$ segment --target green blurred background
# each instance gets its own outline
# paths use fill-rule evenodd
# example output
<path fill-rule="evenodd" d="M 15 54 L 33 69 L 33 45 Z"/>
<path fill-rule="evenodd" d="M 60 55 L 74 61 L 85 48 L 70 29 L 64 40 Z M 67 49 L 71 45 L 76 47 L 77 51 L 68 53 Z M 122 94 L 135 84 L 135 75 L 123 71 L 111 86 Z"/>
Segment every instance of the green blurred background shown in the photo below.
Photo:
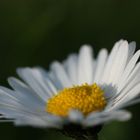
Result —
<path fill-rule="evenodd" d="M 16 75 L 15 71 L 17 67 L 26 66 L 34 66 L 39 65 L 48 69 L 51 61 L 56 60 L 63 61 L 69 53 L 76 52 L 82 44 L 91 44 L 94 48 L 96 53 L 101 47 L 106 47 L 110 50 L 113 44 L 121 38 L 131 41 L 135 40 L 137 43 L 137 49 L 139 48 L 140 40 L 140 0 L 67 0 L 1 0 L 0 3 L 0 84 L 7 86 L 7 77 Z M 116 122 L 106 125 L 100 134 L 100 140 L 125 140 L 138 139 L 140 127 L 140 119 L 139 109 L 140 105 L 136 105 L 128 109 L 133 112 L 133 119 L 124 123 Z M 66 140 L 67 138 L 58 133 L 27 127 L 16 128 L 11 123 L 0 123 L 0 140 L 23 140 L 27 139 L 42 140 Z"/>

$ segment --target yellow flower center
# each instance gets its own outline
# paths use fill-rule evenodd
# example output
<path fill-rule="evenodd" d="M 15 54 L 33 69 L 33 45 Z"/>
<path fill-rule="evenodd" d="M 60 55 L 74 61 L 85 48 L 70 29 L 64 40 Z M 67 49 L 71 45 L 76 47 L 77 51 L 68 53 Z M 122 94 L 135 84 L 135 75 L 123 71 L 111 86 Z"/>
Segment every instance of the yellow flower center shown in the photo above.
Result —
<path fill-rule="evenodd" d="M 79 86 L 75 86 L 71 88 L 66 88 L 60 91 L 59 92 L 59 93 L 48 100 L 46 107 L 46 111 L 52 114 L 64 117 L 66 117 L 71 109 L 76 109 L 82 112 L 85 116 L 94 111 L 99 111 L 103 110 L 106 104 L 106 100 L 105 99 L 103 90 L 96 84 L 91 85 L 86 84 Z"/>

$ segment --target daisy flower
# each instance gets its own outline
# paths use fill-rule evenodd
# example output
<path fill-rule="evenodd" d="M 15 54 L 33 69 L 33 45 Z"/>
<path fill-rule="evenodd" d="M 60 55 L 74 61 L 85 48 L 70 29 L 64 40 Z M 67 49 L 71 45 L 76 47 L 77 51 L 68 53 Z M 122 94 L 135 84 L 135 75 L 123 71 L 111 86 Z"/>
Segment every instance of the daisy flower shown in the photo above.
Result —
<path fill-rule="evenodd" d="M 0 86 L 0 115 L 1 121 L 11 120 L 17 126 L 26 126 L 24 125 L 43 128 L 55 128 L 59 129 L 68 135 L 75 137 L 83 137 L 83 139 L 90 134 L 92 136 L 99 131 L 101 126 L 106 123 L 110 122 L 114 120 L 121 121 L 125 121 L 131 118 L 131 113 L 123 109 L 140 101 L 139 95 L 140 91 L 140 64 L 138 61 L 140 54 L 140 49 L 135 53 L 135 42 L 128 43 L 126 40 L 119 40 L 114 46 L 109 54 L 105 48 L 101 49 L 96 59 L 94 57 L 92 47 L 85 45 L 81 47 L 79 53 L 69 55 L 68 58 L 61 63 L 56 61 L 51 64 L 49 72 L 39 67 L 31 68 L 18 68 L 17 73 L 21 79 L 21 81 L 13 77 L 8 78 L 8 81 L 12 89 Z"/>

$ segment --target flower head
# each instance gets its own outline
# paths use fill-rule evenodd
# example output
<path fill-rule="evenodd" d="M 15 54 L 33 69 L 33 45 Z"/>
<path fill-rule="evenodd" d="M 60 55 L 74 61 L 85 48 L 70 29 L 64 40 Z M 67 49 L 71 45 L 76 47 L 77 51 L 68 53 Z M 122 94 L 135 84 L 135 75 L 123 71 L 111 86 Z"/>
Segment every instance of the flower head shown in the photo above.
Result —
<path fill-rule="evenodd" d="M 93 56 L 92 47 L 85 45 L 81 47 L 79 54 L 71 54 L 63 63 L 55 62 L 52 63 L 49 72 L 41 68 L 19 68 L 17 71 L 18 74 L 23 81 L 17 79 L 12 77 L 8 79 L 9 84 L 14 89 L 10 89 L 0 86 L 0 109 L 1 119 L 4 118 L 9 119 L 15 123 L 15 125 L 26 125 L 38 127 L 52 127 L 61 128 L 65 125 L 73 123 L 80 125 L 84 128 L 100 125 L 110 121 L 115 120 L 123 121 L 127 120 L 132 116 L 129 112 L 124 110 L 124 108 L 130 105 L 140 101 L 139 97 L 140 87 L 140 64 L 138 61 L 140 54 L 140 49 L 135 53 L 135 42 L 128 44 L 128 42 L 124 40 L 121 40 L 115 44 L 109 55 L 106 49 L 101 49 L 96 59 Z"/>

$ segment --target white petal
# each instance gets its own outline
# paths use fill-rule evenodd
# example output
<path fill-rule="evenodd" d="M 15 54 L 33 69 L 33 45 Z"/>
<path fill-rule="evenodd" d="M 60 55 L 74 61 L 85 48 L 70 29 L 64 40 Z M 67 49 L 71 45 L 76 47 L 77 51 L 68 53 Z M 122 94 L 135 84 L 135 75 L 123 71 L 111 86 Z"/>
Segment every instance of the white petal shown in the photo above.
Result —
<path fill-rule="evenodd" d="M 45 113 L 35 114 L 37 113 L 28 112 L 17 106 L 12 106 L 4 104 L 0 104 L 0 111 L 3 115 L 3 117 L 9 120 L 13 119 L 13 122 L 17 125 L 26 125 L 30 126 L 29 125 L 37 127 L 61 127 L 62 125 L 62 120 L 60 118 L 53 116 L 51 116 L 44 112 Z M 47 115 L 44 115 L 45 114 Z"/>
<path fill-rule="evenodd" d="M 30 112 L 37 110 L 35 111 L 40 111 L 38 112 L 42 111 L 42 110 L 44 107 L 42 109 L 42 107 L 41 103 L 43 102 L 40 102 L 37 107 L 34 102 L 29 102 L 25 100 L 20 100 L 19 96 L 18 98 L 16 94 L 18 93 L 11 91 L 6 90 L 8 91 L 5 92 L 4 90 L 6 89 L 2 89 L 0 86 L 0 104 L 3 105 L 14 106 L 12 107 L 18 108 L 22 110 L 28 111 L 28 112 L 32 111 Z M 22 96 L 21 98 L 23 98 Z"/>
<path fill-rule="evenodd" d="M 133 100 L 131 100 L 125 104 L 120 105 L 120 108 L 128 107 L 129 106 L 134 105 L 138 103 L 140 103 L 140 97 L 137 98 Z"/>
<path fill-rule="evenodd" d="M 58 62 L 53 62 L 50 67 L 51 69 L 52 74 L 54 74 L 56 80 L 61 84 L 63 88 L 67 87 L 71 87 L 72 85 L 71 81 L 70 81 L 66 72 L 63 66 L 63 65 Z"/>
<path fill-rule="evenodd" d="M 114 100 L 114 98 L 120 98 L 124 95 L 126 94 L 124 93 L 126 93 L 130 90 L 137 84 L 140 82 L 140 72 L 139 74 L 140 68 L 140 64 L 139 62 L 128 77 L 124 83 L 124 84 L 123 88 L 122 86 L 115 89 L 117 89 L 115 93 L 113 93 L 114 95 L 114 97 L 113 99 L 110 99 L 110 101 Z M 109 88 L 107 87 L 106 87 L 107 89 Z"/>
<path fill-rule="evenodd" d="M 132 41 L 134 42 L 130 42 L 129 45 L 129 50 L 128 63 L 131 58 L 132 58 L 136 48 L 136 42 Z"/>
<path fill-rule="evenodd" d="M 121 43 L 115 58 L 113 62 L 109 77 L 108 76 L 109 82 L 109 83 L 113 83 L 111 84 L 113 85 L 117 84 L 119 78 L 121 77 L 122 73 L 123 72 L 126 65 L 127 60 L 128 56 L 128 42 L 126 41 L 124 41 Z M 120 60 L 121 57 L 121 62 Z"/>
<path fill-rule="evenodd" d="M 15 88 L 15 92 L 13 91 L 14 93 L 12 95 L 17 99 L 26 105 L 31 106 L 33 106 L 35 108 L 42 108 L 46 102 L 45 102 L 39 97 L 37 93 L 32 90 L 22 82 L 19 80 L 15 78 L 12 77 L 8 78 L 9 85 L 10 84 L 13 88 L 14 90 Z M 5 91 L 6 92 L 10 92 L 8 91 L 6 91 L 4 89 L 1 89 Z M 12 91 L 9 93 L 10 95 Z"/>
<path fill-rule="evenodd" d="M 49 90 L 48 85 L 46 85 L 43 78 L 37 69 L 25 68 L 21 68 L 17 69 L 17 72 L 22 79 L 29 85 L 32 89 L 33 90 L 38 94 L 38 97 L 39 95 L 41 99 L 45 101 L 49 98 L 50 98 L 52 94 L 53 93 Z"/>
<path fill-rule="evenodd" d="M 132 71 L 135 67 L 136 63 L 139 58 L 140 54 L 140 50 L 136 52 L 127 65 L 124 72 L 123 73 L 122 77 L 120 79 L 120 83 L 118 83 L 118 86 L 120 90 L 125 84 L 125 82 L 127 78 L 131 73 Z"/>
<path fill-rule="evenodd" d="M 51 92 L 49 92 L 51 96 L 57 94 L 57 93 L 59 89 L 60 88 L 55 80 L 53 81 L 49 76 L 48 72 L 42 68 L 40 67 L 36 67 L 38 68 L 33 68 L 36 69 L 38 71 L 43 79 L 43 81 L 46 85 L 50 91 Z"/>
<path fill-rule="evenodd" d="M 89 46 L 86 46 L 86 45 L 84 46 L 80 49 L 78 61 L 78 84 L 89 83 L 90 85 L 93 80 L 93 62 L 92 53 L 93 55 L 92 50 L 93 49 Z"/>
<path fill-rule="evenodd" d="M 73 85 L 77 85 L 78 81 L 78 66 L 77 68 L 78 59 L 76 58 L 78 58 L 76 54 L 71 54 L 64 63 L 64 66 L 67 72 L 68 76 L 71 81 Z"/>
<path fill-rule="evenodd" d="M 120 42 L 115 43 L 115 44 L 109 56 L 104 70 L 102 79 L 102 83 L 108 84 L 109 82 L 109 78 L 112 67 L 113 64 L 115 59 L 120 45 L 123 41 L 123 40 L 118 41 Z"/>
<path fill-rule="evenodd" d="M 110 99 L 109 98 L 109 102 L 107 106 L 105 107 L 108 108 L 109 108 L 116 104 L 117 102 L 128 95 L 129 91 L 135 87 L 136 85 L 140 83 L 140 74 L 135 77 L 131 79 L 131 80 L 122 91 L 118 92 L 118 90 L 115 94 L 114 92 L 114 96 Z"/>
<path fill-rule="evenodd" d="M 59 123 L 59 126 L 58 123 L 47 121 L 46 121 L 41 118 L 37 116 L 20 116 L 19 119 L 14 120 L 15 125 L 20 126 L 30 126 L 40 128 L 48 128 L 46 127 L 53 128 L 59 128 L 60 129 L 62 125 Z"/>
<path fill-rule="evenodd" d="M 83 123 L 83 125 L 87 127 L 88 126 L 93 126 L 109 122 L 115 120 L 121 121 L 125 121 L 131 118 L 131 114 L 128 112 L 124 110 L 115 110 L 117 111 L 113 110 L 115 111 L 105 112 L 93 113 L 88 116 Z"/>
<path fill-rule="evenodd" d="M 81 123 L 82 122 L 84 118 L 83 119 L 83 115 L 80 111 L 76 110 L 71 110 L 69 113 L 68 119 L 69 117 L 70 122 L 79 123 Z"/>
<path fill-rule="evenodd" d="M 119 108 L 123 105 L 124 105 L 131 100 L 137 97 L 140 93 L 140 83 L 136 85 L 136 86 L 126 93 L 126 92 L 122 94 L 122 97 L 120 94 L 119 98 L 117 98 L 115 99 L 115 103 L 110 107 L 107 109 L 110 110 L 114 109 Z"/>
<path fill-rule="evenodd" d="M 100 81 L 103 74 L 104 67 L 106 62 L 107 56 L 107 50 L 105 49 L 103 49 L 99 52 L 98 57 L 96 63 L 96 69 L 95 73 L 94 82 L 99 83 L 99 85 L 101 81 Z"/>
<path fill-rule="evenodd" d="M 103 84 L 104 85 L 100 85 L 101 89 L 104 91 L 104 95 L 107 100 L 109 100 L 109 103 L 116 94 L 117 92 L 117 87 L 110 84 L 109 85 Z"/>

